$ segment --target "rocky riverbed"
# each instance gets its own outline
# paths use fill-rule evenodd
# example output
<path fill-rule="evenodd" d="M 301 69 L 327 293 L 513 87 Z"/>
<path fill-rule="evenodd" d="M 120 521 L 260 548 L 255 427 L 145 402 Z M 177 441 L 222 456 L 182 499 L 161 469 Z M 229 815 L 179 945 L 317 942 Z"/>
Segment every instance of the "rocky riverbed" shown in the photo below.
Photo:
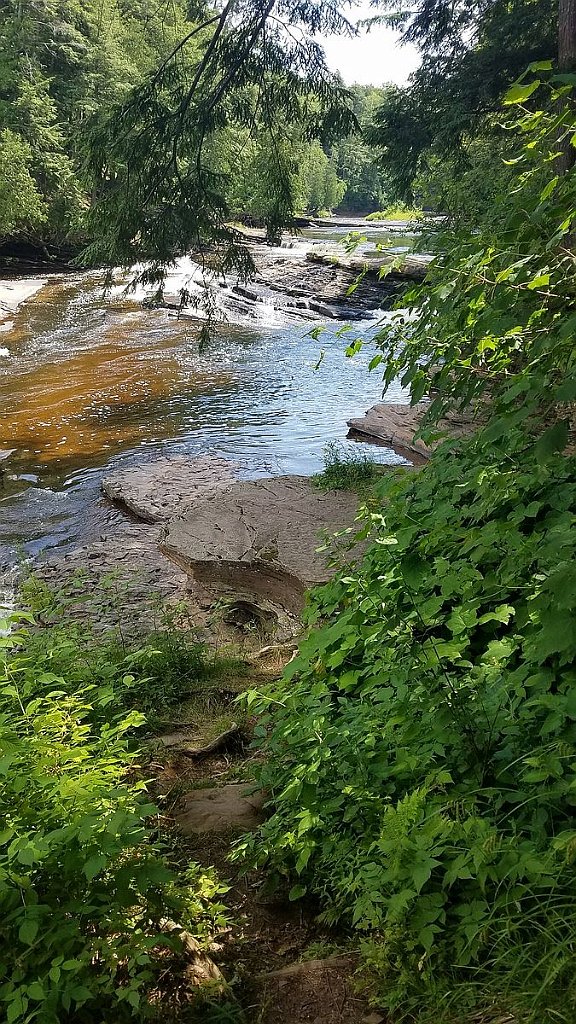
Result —
<path fill-rule="evenodd" d="M 194 459 L 179 457 L 155 460 L 103 478 L 103 492 L 130 514 L 111 533 L 68 553 L 52 555 L 37 566 L 37 575 L 53 589 L 85 596 L 75 610 L 99 629 L 121 626 L 123 632 L 144 632 L 153 626 L 160 609 L 181 609 L 209 643 L 240 641 L 251 631 L 261 638 L 284 640 L 300 631 L 300 614 L 307 588 L 327 580 L 340 560 L 341 565 L 358 553 L 345 534 L 329 543 L 326 551 L 317 550 L 338 531 L 352 530 L 360 499 L 350 491 L 320 491 L 308 478 L 292 476 L 251 481 L 234 480 L 235 466 L 222 459 L 206 457 Z"/>
<path fill-rule="evenodd" d="M 199 551 L 219 529 L 222 543 L 206 561 L 212 566 L 228 563 L 247 581 L 255 553 L 247 554 L 246 536 L 264 538 L 265 497 L 278 520 L 277 535 L 259 543 L 261 554 L 271 547 L 279 554 L 284 581 L 293 576 L 298 581 L 283 609 L 289 617 L 300 606 L 303 589 L 317 581 L 317 530 L 304 537 L 297 524 L 307 522 L 328 530 L 350 525 L 355 512 L 349 499 L 322 499 L 303 477 L 321 468 L 323 446 L 345 435 L 345 421 L 378 397 L 378 380 L 366 371 L 369 354 L 346 360 L 338 331 L 341 324 L 354 319 L 367 338 L 377 328 L 380 304 L 387 304 L 405 278 L 379 283 L 376 263 L 363 275 L 362 258 L 338 256 L 338 240 L 356 225 L 336 221 L 314 226 L 302 236 L 286 236 L 281 247 L 268 247 L 251 231 L 249 241 L 258 271 L 249 284 L 232 278 L 208 281 L 193 260 L 182 260 L 167 279 L 167 303 L 180 307 L 180 287 L 191 286 L 192 300 L 187 310 L 143 309 L 144 292 L 126 297 L 118 287 L 107 299 L 101 293 L 98 275 L 45 276 L 7 281 L 0 293 L 0 311 L 5 316 L 0 377 L 0 442 L 1 455 L 0 556 L 11 580 L 17 551 L 56 586 L 81 574 L 91 592 L 97 580 L 115 574 L 124 580 L 126 603 L 136 607 L 150 590 L 173 605 L 190 600 L 189 576 L 201 577 Z M 197 339 L 208 282 L 218 322 L 215 338 L 206 353 L 198 352 Z M 207 498 L 207 491 L 226 490 L 219 520 L 210 518 L 217 504 Z M 392 443 L 376 457 L 396 465 L 411 452 L 396 455 Z M 396 228 L 388 236 L 391 259 L 403 245 Z M 319 342 L 308 334 L 310 323 L 328 325 Z M 300 574 L 289 549 L 302 541 Z M 382 238 L 380 227 L 363 226 L 375 241 Z M 289 503 L 300 520 L 287 521 L 284 514 Z M 207 599 L 199 594 L 195 607 L 200 616 Z M 185 556 L 178 546 L 186 533 L 189 548 Z M 159 551 L 161 536 L 172 561 Z M 197 501 L 195 525 L 188 513 Z M 179 531 L 164 524 L 178 519 Z M 261 522 L 253 526 L 249 507 Z"/>

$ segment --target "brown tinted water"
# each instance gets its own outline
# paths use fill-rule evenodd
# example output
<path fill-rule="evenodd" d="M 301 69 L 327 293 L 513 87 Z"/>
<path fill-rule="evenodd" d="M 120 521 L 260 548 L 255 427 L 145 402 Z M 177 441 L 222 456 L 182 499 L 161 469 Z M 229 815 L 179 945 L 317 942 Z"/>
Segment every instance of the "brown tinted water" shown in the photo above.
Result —
<path fill-rule="evenodd" d="M 370 346 L 352 361 L 344 356 L 345 339 L 336 336 L 337 324 L 330 327 L 319 341 L 310 337 L 306 323 L 279 324 L 273 316 L 240 325 L 224 324 L 205 352 L 198 352 L 199 323 L 189 319 L 179 319 L 168 310 L 148 310 L 121 295 L 105 299 L 98 276 L 83 275 L 51 280 L 16 316 L 12 329 L 0 336 L 10 355 L 0 358 L 0 448 L 15 448 L 0 497 L 0 564 L 12 561 L 19 546 L 29 555 L 55 545 L 71 545 L 98 533 L 122 514 L 99 496 L 99 482 L 106 470 L 171 453 L 211 453 L 239 461 L 243 475 L 256 476 L 290 472 L 311 473 L 320 468 L 326 442 L 346 437 L 346 419 L 361 412 L 380 398 L 381 388 L 377 375 L 368 373 Z M 360 334 L 373 332 L 376 320 L 368 316 L 366 322 L 355 326 Z M 397 462 L 399 458 L 386 449 L 375 449 L 384 462 Z M 321 350 L 326 354 L 317 367 Z"/>

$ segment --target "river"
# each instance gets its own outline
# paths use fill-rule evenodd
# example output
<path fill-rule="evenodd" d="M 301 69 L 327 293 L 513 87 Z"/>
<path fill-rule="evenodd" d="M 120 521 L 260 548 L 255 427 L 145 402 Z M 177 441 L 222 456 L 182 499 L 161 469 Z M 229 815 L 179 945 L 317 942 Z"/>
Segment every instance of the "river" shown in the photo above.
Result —
<path fill-rule="evenodd" d="M 358 415 L 381 398 L 380 376 L 367 370 L 373 351 L 369 344 L 352 360 L 344 355 L 345 344 L 354 336 L 370 337 L 385 314 L 375 312 L 354 323 L 354 334 L 337 336 L 341 323 L 330 321 L 319 340 L 310 336 L 311 323 L 281 316 L 273 305 L 261 302 L 236 322 L 223 323 L 204 353 L 198 350 L 198 323 L 165 309 L 148 309 L 119 291 L 104 298 L 100 275 L 82 274 L 53 278 L 20 310 L 1 339 L 7 353 L 0 360 L 0 447 L 17 449 L 7 464 L 0 493 L 0 567 L 9 567 L 20 557 L 32 558 L 49 549 L 74 547 L 97 536 L 124 516 L 100 494 L 100 481 L 107 471 L 162 455 L 210 453 L 236 461 L 244 478 L 291 473 L 311 474 L 321 468 L 326 444 L 336 440 L 357 451 L 357 442 L 345 441 L 347 418 Z M 386 463 L 403 462 L 391 449 L 369 448 L 371 455 Z M 328 233 L 309 232 L 314 245 Z M 390 401 L 404 398 L 399 387 L 390 394 Z M 373 234 L 382 238 L 381 226 Z"/>

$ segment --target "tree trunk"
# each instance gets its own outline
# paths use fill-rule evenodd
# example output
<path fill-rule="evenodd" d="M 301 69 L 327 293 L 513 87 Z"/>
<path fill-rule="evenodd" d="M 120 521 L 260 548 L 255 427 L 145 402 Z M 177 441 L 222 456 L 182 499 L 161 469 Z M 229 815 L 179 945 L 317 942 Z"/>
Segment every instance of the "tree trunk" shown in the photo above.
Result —
<path fill-rule="evenodd" d="M 558 22 L 558 67 L 560 72 L 569 73 L 576 73 L 576 0 L 559 0 Z M 576 150 L 567 137 L 562 139 L 561 146 L 562 151 L 557 164 L 559 173 L 563 174 L 570 170 L 576 159 Z"/>
<path fill-rule="evenodd" d="M 558 67 L 561 72 L 576 72 L 576 0 L 559 0 L 559 23 L 558 46 Z"/>

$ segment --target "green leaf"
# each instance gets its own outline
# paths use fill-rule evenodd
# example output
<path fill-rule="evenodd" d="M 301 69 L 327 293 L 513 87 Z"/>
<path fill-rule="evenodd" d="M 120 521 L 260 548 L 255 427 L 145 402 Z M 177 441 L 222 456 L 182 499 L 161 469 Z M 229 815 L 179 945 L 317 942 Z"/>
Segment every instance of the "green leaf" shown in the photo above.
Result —
<path fill-rule="evenodd" d="M 305 895 L 307 891 L 307 887 L 303 885 L 294 885 L 290 890 L 288 895 L 289 901 L 295 901 L 301 898 Z"/>
<path fill-rule="evenodd" d="M 535 446 L 535 451 L 537 459 L 540 464 L 544 464 L 551 456 L 560 451 L 563 451 L 566 446 L 568 438 L 568 420 L 559 420 L 545 431 L 538 440 Z"/>
<path fill-rule="evenodd" d="M 417 553 L 411 553 L 402 559 L 401 566 L 402 575 L 413 592 L 418 590 L 425 576 L 427 569 L 427 564 Z"/>
<path fill-rule="evenodd" d="M 496 621 L 504 624 L 508 623 L 510 619 L 515 613 L 514 607 L 504 604 L 489 612 L 481 616 L 478 620 L 479 625 L 492 621 Z"/>
<path fill-rule="evenodd" d="M 31 945 L 34 941 L 37 935 L 39 926 L 38 921 L 35 919 L 30 917 L 26 917 L 20 926 L 18 934 L 20 941 L 27 945 Z"/>
<path fill-rule="evenodd" d="M 558 184 L 560 179 L 558 175 L 555 175 L 547 184 L 542 191 L 540 195 L 540 200 L 543 201 L 549 197 L 556 188 Z"/>
<path fill-rule="evenodd" d="M 531 72 L 546 71 L 551 71 L 553 68 L 553 60 L 544 60 L 530 63 L 527 69 Z"/>
<path fill-rule="evenodd" d="M 570 402 L 576 400 L 576 376 L 572 376 L 567 378 L 556 390 L 555 395 L 556 401 L 565 401 Z"/>
<path fill-rule="evenodd" d="M 86 878 L 90 881 L 105 868 L 108 862 L 108 857 L 103 854 L 97 854 L 87 860 L 83 867 L 83 871 Z"/>
<path fill-rule="evenodd" d="M 541 79 L 537 79 L 532 82 L 527 84 L 518 83 L 512 86 L 505 95 L 503 102 L 505 105 L 520 104 L 524 103 L 539 87 L 541 83 Z"/>
<path fill-rule="evenodd" d="M 526 285 L 529 290 L 534 290 L 548 285 L 550 281 L 550 274 L 543 274 L 538 276 L 533 279 Z"/>
<path fill-rule="evenodd" d="M 29 985 L 27 989 L 27 994 L 30 999 L 37 1001 L 41 1001 L 45 999 L 45 992 L 43 987 L 40 982 L 36 981 Z"/>

